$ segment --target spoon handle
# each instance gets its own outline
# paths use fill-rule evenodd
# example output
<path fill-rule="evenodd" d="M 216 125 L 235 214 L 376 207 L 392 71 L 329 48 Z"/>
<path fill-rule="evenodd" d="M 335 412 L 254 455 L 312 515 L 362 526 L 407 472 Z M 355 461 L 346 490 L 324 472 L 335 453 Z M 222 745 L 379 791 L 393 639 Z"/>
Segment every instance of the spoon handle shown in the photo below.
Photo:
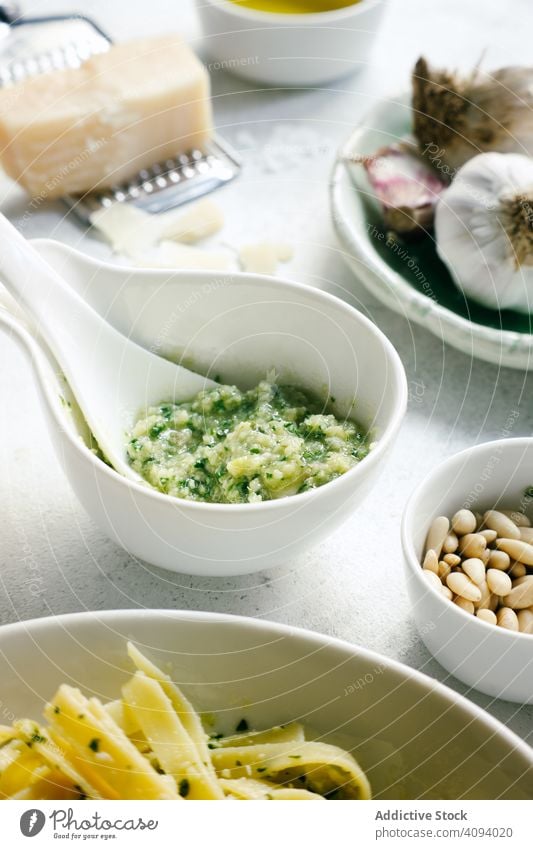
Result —
<path fill-rule="evenodd" d="M 56 359 L 99 446 L 116 470 L 131 478 L 140 479 L 127 462 L 125 441 L 139 411 L 165 400 L 189 400 L 202 389 L 214 384 L 207 379 L 156 355 L 135 343 L 113 327 L 74 291 L 0 213 L 0 280 L 33 320 L 34 325 Z"/>
<path fill-rule="evenodd" d="M 81 346 L 86 342 L 94 341 L 94 332 L 101 332 L 103 322 L 100 316 L 75 292 L 64 282 L 60 276 L 37 252 L 7 219 L 4 215 L 0 214 L 0 281 L 30 316 L 56 356 L 64 350 L 65 343 Z"/>
<path fill-rule="evenodd" d="M 20 349 L 27 358 L 32 368 L 35 379 L 35 383 L 42 401 L 51 413 L 56 417 L 52 402 L 51 394 L 47 390 L 48 383 L 45 376 L 44 369 L 47 365 L 45 353 L 37 343 L 20 319 L 0 303 L 0 332 L 5 333 L 12 340 L 17 343 Z M 57 395 L 58 401 L 61 396 Z"/>

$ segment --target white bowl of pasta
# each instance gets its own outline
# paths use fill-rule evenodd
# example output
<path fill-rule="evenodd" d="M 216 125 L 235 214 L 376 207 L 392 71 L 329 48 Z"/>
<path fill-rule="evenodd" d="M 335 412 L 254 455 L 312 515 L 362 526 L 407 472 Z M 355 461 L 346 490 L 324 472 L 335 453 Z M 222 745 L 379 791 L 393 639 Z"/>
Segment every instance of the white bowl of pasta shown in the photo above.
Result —
<path fill-rule="evenodd" d="M 0 798 L 36 799 L 51 798 L 234 799 L 399 798 L 416 799 L 447 798 L 530 798 L 533 790 L 533 754 L 529 747 L 486 713 L 452 691 L 410 668 L 335 639 L 271 623 L 209 613 L 138 610 L 72 614 L 1 627 L 0 632 L 0 675 L 4 725 L 0 729 L 2 750 L 11 766 L 0 774 Z"/>

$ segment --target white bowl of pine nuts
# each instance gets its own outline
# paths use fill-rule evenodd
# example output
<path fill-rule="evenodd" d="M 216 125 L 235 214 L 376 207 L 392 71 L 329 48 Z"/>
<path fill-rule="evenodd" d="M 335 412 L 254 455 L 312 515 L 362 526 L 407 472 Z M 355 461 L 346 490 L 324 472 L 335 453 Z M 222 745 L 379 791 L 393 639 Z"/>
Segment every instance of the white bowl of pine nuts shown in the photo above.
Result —
<path fill-rule="evenodd" d="M 485 443 L 454 455 L 432 471 L 413 493 L 407 505 L 402 522 L 402 538 L 409 595 L 418 629 L 426 646 L 444 668 L 469 686 L 491 696 L 522 703 L 533 703 L 533 438 L 516 438 Z"/>

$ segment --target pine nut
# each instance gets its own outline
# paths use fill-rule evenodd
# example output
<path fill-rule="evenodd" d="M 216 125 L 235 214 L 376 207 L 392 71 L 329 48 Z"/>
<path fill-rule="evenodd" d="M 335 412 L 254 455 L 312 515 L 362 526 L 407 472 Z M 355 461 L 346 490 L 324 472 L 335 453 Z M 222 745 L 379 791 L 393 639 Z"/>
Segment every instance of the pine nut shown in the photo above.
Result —
<path fill-rule="evenodd" d="M 452 518 L 451 525 L 452 529 L 459 537 L 474 532 L 477 526 L 477 522 L 476 517 L 472 511 L 466 509 L 462 509 L 457 511 Z"/>
<path fill-rule="evenodd" d="M 488 566 L 489 564 L 489 568 L 498 569 L 502 571 L 506 571 L 510 567 L 511 561 L 510 557 L 506 552 L 497 550 L 491 550 L 490 552 Z"/>
<path fill-rule="evenodd" d="M 454 604 L 455 604 L 466 612 L 470 614 L 474 614 L 474 604 L 470 601 L 458 595 L 453 599 Z"/>
<path fill-rule="evenodd" d="M 528 634 L 533 634 L 533 610 L 530 608 L 526 609 L 523 609 L 518 612 L 517 617 L 519 629 L 520 632 Z"/>
<path fill-rule="evenodd" d="M 444 561 L 440 561 L 438 565 L 438 577 L 443 581 L 445 581 L 447 577 L 450 573 L 452 568 L 449 564 Z"/>
<path fill-rule="evenodd" d="M 506 515 L 496 510 L 490 510 L 485 512 L 483 518 L 484 526 L 497 532 L 497 536 L 501 538 L 512 539 L 520 539 L 520 532 L 514 522 Z"/>
<path fill-rule="evenodd" d="M 489 545 L 494 542 L 497 537 L 497 534 L 495 530 L 488 529 L 480 530 L 481 535 L 485 538 L 487 545 Z"/>
<path fill-rule="evenodd" d="M 486 574 L 487 585 L 491 591 L 501 597 L 507 596 L 513 589 L 511 579 L 506 573 L 499 570 L 489 569 Z"/>
<path fill-rule="evenodd" d="M 496 547 L 508 553 L 511 558 L 527 565 L 533 565 L 533 546 L 524 541 L 507 538 L 498 538 L 496 541 Z"/>
<path fill-rule="evenodd" d="M 452 601 L 453 597 L 453 595 L 451 591 L 447 586 L 443 585 L 441 585 L 440 590 L 441 594 L 445 597 L 450 601 Z"/>
<path fill-rule="evenodd" d="M 497 623 L 500 627 L 514 631 L 519 631 L 518 620 L 514 611 L 508 607 L 501 607 L 496 614 L 497 618 Z"/>
<path fill-rule="evenodd" d="M 514 610 L 527 608 L 533 606 L 533 575 L 520 578 L 514 583 L 511 592 L 505 598 L 506 605 Z"/>
<path fill-rule="evenodd" d="M 471 559 L 464 560 L 462 564 L 462 568 L 464 572 L 476 585 L 481 586 L 485 580 L 485 566 L 482 560 L 475 558 L 469 558 Z"/>
<path fill-rule="evenodd" d="M 512 578 L 516 579 L 527 575 L 527 567 L 522 563 L 514 562 L 509 570 L 509 574 Z"/>
<path fill-rule="evenodd" d="M 424 569 L 423 574 L 430 585 L 439 591 L 441 590 L 442 584 L 438 576 L 432 571 Z"/>
<path fill-rule="evenodd" d="M 431 571 L 438 575 L 438 567 L 439 563 L 437 555 L 433 549 L 429 549 L 426 554 L 424 558 L 423 565 L 423 569 Z"/>
<path fill-rule="evenodd" d="M 460 539 L 458 552 L 468 558 L 474 557 L 481 557 L 486 548 L 486 540 L 481 534 L 477 533 L 478 534 L 467 534 Z"/>
<path fill-rule="evenodd" d="M 495 613 L 500 606 L 500 600 L 498 596 L 494 594 L 490 594 L 490 600 L 487 608 Z"/>
<path fill-rule="evenodd" d="M 451 567 L 458 566 L 461 562 L 461 557 L 455 554 L 450 553 L 443 556 L 443 561 Z"/>
<path fill-rule="evenodd" d="M 454 532 L 447 534 L 443 544 L 443 551 L 446 553 L 453 553 L 457 550 L 459 542 L 458 538 Z"/>
<path fill-rule="evenodd" d="M 521 527 L 519 530 L 521 540 L 529 544 L 533 544 L 533 528 L 529 527 Z"/>
<path fill-rule="evenodd" d="M 457 572 L 449 574 L 446 580 L 447 586 L 451 589 L 453 593 L 472 602 L 479 602 L 481 599 L 481 591 L 465 574 Z"/>
<path fill-rule="evenodd" d="M 476 614 L 477 618 L 481 619 L 483 621 L 493 625 L 497 625 L 497 618 L 496 614 L 492 611 L 487 609 L 479 609 Z"/>
<path fill-rule="evenodd" d="M 481 609 L 490 609 L 491 603 L 492 595 L 485 580 L 480 586 L 481 594 L 481 598 L 477 606 Z"/>
<path fill-rule="evenodd" d="M 479 512 L 475 511 L 473 511 L 475 519 L 476 519 L 476 531 L 480 529 L 481 529 L 483 521 L 482 516 Z"/>
<path fill-rule="evenodd" d="M 491 552 L 491 549 L 487 548 L 486 548 L 484 552 L 483 551 L 480 559 L 481 559 L 485 567 L 486 567 L 489 561 Z"/>
<path fill-rule="evenodd" d="M 531 527 L 531 523 L 529 519 L 525 514 L 518 511 L 502 510 L 501 512 L 508 516 L 519 528 L 526 527 Z"/>
<path fill-rule="evenodd" d="M 443 516 L 439 516 L 433 521 L 430 527 L 426 540 L 425 550 L 433 549 L 439 559 L 441 553 L 443 544 L 445 539 L 448 534 L 450 525 L 448 518 Z"/>
<path fill-rule="evenodd" d="M 521 576 L 513 581 L 513 587 L 518 586 L 528 581 L 529 577 L 533 577 L 533 576 L 529 576 L 527 575 L 525 576 Z"/>

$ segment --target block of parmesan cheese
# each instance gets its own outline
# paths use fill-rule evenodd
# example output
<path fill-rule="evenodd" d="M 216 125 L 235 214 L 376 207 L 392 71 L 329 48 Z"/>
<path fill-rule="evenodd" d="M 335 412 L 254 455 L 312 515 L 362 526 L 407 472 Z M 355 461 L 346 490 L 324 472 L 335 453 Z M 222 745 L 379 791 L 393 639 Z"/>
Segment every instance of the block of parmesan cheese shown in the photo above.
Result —
<path fill-rule="evenodd" d="M 42 199 L 106 188 L 133 177 L 142 169 L 195 148 L 202 148 L 212 132 L 212 121 L 208 73 L 191 49 L 176 35 L 127 42 L 113 46 L 106 52 L 90 58 L 78 69 L 42 74 L 0 92 L 0 158 L 5 171 L 35 197 Z"/>

